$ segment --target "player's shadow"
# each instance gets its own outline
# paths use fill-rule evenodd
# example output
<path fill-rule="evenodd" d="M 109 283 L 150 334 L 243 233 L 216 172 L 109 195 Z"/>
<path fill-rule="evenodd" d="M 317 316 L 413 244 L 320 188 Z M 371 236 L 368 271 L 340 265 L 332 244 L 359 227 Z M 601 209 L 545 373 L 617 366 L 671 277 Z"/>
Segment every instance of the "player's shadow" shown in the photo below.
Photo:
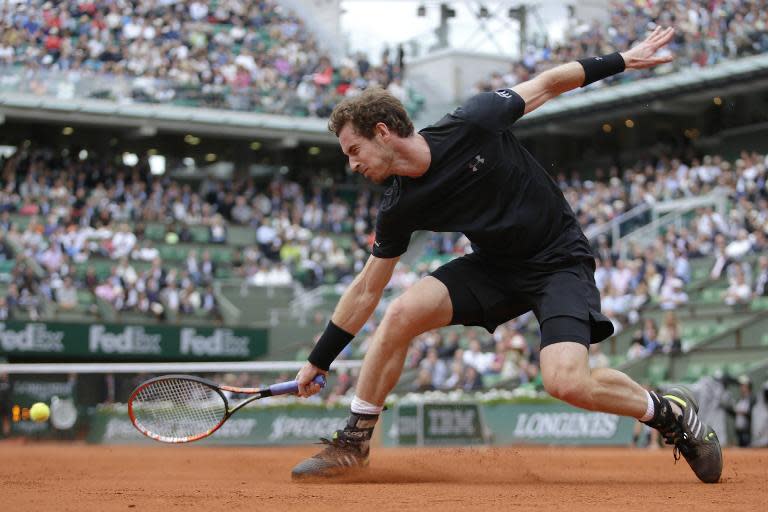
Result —
<path fill-rule="evenodd" d="M 328 478 L 311 478 L 303 479 L 299 482 L 310 484 L 338 485 L 359 484 L 398 484 L 439 483 L 448 483 L 460 481 L 460 478 L 454 475 L 440 474 L 414 470 L 391 468 L 377 468 L 360 470 L 350 474 Z"/>

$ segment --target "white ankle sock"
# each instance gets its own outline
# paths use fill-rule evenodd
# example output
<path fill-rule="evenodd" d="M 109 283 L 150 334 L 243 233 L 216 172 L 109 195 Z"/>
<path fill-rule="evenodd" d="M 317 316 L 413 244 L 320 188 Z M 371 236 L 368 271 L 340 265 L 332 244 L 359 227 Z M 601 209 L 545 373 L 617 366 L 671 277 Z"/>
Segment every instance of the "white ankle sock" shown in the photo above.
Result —
<path fill-rule="evenodd" d="M 645 414 L 639 418 L 639 421 L 644 422 L 650 421 L 653 417 L 655 412 L 655 407 L 654 402 L 649 392 L 646 390 L 647 400 L 647 408 Z"/>
<path fill-rule="evenodd" d="M 351 404 L 351 412 L 355 414 L 370 415 L 378 415 L 383 411 L 383 406 L 377 406 L 361 399 L 355 396 Z"/>

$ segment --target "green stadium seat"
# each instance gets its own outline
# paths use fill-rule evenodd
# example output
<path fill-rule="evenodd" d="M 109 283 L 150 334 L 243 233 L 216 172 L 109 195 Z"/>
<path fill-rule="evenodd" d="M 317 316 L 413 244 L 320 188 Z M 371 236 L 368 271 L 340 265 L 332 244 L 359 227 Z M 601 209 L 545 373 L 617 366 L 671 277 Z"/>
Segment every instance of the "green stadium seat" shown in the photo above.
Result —
<path fill-rule="evenodd" d="M 229 264 L 231 261 L 231 249 L 227 247 L 219 246 L 208 247 L 207 249 L 210 253 L 212 261 L 216 263 L 222 263 Z"/>
<path fill-rule="evenodd" d="M 668 370 L 667 365 L 663 363 L 655 363 L 651 362 L 647 370 L 647 377 L 649 381 L 653 384 L 657 384 L 663 381 L 667 378 L 667 374 Z"/>
<path fill-rule="evenodd" d="M 483 388 L 491 388 L 497 385 L 502 381 L 502 376 L 499 374 L 486 374 L 482 376 Z"/>
<path fill-rule="evenodd" d="M 698 281 L 705 279 L 708 276 L 709 272 L 707 268 L 695 268 L 693 271 L 693 280 Z"/>
<path fill-rule="evenodd" d="M 11 259 L 6 260 L 0 261 L 0 274 L 6 274 L 10 275 L 15 265 L 15 260 Z"/>
<path fill-rule="evenodd" d="M 163 261 L 172 262 L 183 261 L 186 257 L 187 250 L 178 247 L 173 245 L 158 244 L 157 248 L 160 256 Z"/>
<path fill-rule="evenodd" d="M 722 300 L 722 296 L 723 290 L 716 288 L 705 288 L 702 292 L 701 297 L 703 301 L 708 302 L 718 302 Z"/>
<path fill-rule="evenodd" d="M 215 277 L 218 279 L 227 279 L 233 277 L 233 275 L 231 267 L 225 266 L 223 267 L 218 267 L 216 268 Z"/>
<path fill-rule="evenodd" d="M 696 381 L 706 374 L 707 371 L 704 365 L 697 363 L 689 363 L 685 373 L 684 380 L 689 381 Z"/>
<path fill-rule="evenodd" d="M 194 241 L 198 243 L 202 243 L 206 244 L 209 243 L 209 235 L 208 228 L 204 226 L 190 226 L 189 229 L 191 234 Z"/>
<path fill-rule="evenodd" d="M 753 300 L 751 304 L 753 310 L 764 310 L 768 309 L 768 297 L 764 296 L 762 297 L 758 297 Z"/>
<path fill-rule="evenodd" d="M 95 297 L 90 291 L 86 290 L 77 290 L 78 305 L 89 306 L 95 303 Z"/>
<path fill-rule="evenodd" d="M 144 234 L 145 238 L 152 240 L 163 241 L 165 233 L 166 230 L 163 224 L 154 223 L 150 223 L 145 226 L 145 230 Z"/>
<path fill-rule="evenodd" d="M 730 376 L 737 377 L 746 373 L 747 366 L 746 363 L 740 362 L 729 363 L 726 367 L 726 371 Z"/>

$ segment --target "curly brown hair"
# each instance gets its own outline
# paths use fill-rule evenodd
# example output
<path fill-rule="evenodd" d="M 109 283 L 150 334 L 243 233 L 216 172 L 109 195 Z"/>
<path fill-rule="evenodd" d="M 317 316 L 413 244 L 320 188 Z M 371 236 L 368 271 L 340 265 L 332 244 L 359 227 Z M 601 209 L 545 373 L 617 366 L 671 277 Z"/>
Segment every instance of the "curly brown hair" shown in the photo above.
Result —
<path fill-rule="evenodd" d="M 340 132 L 347 123 L 351 122 L 357 133 L 370 140 L 374 137 L 374 129 L 377 123 L 382 122 L 393 132 L 402 137 L 408 137 L 414 133 L 414 127 L 402 103 L 386 90 L 379 88 L 365 89 L 361 95 L 345 99 L 335 107 L 328 122 L 328 129 L 338 136 Z"/>

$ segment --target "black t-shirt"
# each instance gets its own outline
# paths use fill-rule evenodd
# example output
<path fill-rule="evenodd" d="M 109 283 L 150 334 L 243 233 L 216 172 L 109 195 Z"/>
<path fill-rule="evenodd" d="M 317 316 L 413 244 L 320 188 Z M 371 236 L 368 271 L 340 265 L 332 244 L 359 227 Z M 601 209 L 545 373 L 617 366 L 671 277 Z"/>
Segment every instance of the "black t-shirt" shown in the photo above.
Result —
<path fill-rule="evenodd" d="M 420 131 L 428 143 L 431 153 L 431 164 L 425 174 L 417 178 L 394 176 L 383 197 L 376 223 L 376 234 L 372 255 L 382 258 L 397 257 L 406 251 L 412 233 L 417 230 L 440 232 L 462 232 L 468 237 L 475 252 L 499 264 L 514 264 L 542 270 L 561 268 L 586 260 L 593 260 L 593 254 L 573 212 L 556 183 L 522 146 L 512 133 L 511 125 L 524 114 L 525 102 L 515 91 L 504 89 L 498 91 L 478 94 L 435 124 Z"/>

